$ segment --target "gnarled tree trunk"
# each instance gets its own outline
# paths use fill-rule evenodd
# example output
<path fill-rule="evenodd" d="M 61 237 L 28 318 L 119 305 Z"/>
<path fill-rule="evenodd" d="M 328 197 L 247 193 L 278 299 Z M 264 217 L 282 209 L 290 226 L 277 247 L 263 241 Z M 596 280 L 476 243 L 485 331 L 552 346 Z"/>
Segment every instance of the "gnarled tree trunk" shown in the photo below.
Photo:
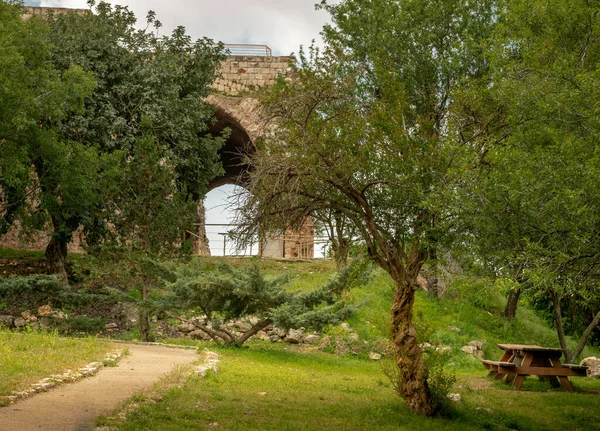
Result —
<path fill-rule="evenodd" d="M 391 323 L 392 335 L 397 356 L 397 363 L 402 380 L 400 386 L 401 393 L 409 410 L 424 415 L 431 415 L 433 411 L 431 394 L 427 380 L 428 376 L 428 370 L 423 357 L 421 349 L 418 344 L 416 329 L 412 320 L 412 309 L 414 302 L 414 293 L 417 286 L 416 281 L 416 276 L 411 277 L 404 273 L 393 277 L 396 285 L 391 312 Z"/>
<path fill-rule="evenodd" d="M 66 238 L 64 234 L 60 232 L 57 232 L 55 227 L 55 232 L 53 233 L 45 251 L 45 255 L 48 263 L 49 270 L 51 274 L 56 274 L 62 281 L 67 282 L 67 274 L 65 268 L 65 262 L 68 251 L 67 246 L 70 238 Z"/>

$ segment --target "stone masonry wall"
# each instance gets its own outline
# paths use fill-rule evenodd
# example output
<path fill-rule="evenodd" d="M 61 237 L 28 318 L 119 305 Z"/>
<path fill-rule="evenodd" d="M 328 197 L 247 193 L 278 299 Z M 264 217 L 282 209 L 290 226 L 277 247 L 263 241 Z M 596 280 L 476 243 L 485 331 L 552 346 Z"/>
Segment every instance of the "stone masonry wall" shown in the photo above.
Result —
<path fill-rule="evenodd" d="M 60 8 L 38 7 L 24 7 L 24 12 L 22 16 L 25 20 L 29 19 L 33 17 L 38 16 L 43 17 L 49 14 L 53 14 L 55 15 L 62 14 L 66 14 L 70 12 L 74 12 L 78 14 L 84 14 L 90 12 L 88 9 L 80 9 Z"/>
<path fill-rule="evenodd" d="M 250 93 L 257 90 L 261 87 L 273 85 L 279 76 L 292 80 L 293 69 L 290 63 L 291 57 L 242 56 L 230 56 L 222 64 L 220 71 L 220 77 L 216 79 L 212 87 L 216 92 L 231 96 L 239 96 L 245 93 Z"/>

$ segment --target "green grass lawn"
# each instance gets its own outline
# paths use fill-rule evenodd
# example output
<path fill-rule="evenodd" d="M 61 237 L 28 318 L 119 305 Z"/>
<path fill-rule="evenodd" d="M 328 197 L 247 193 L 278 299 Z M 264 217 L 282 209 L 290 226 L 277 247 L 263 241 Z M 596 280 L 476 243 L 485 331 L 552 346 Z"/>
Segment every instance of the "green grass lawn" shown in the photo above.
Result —
<path fill-rule="evenodd" d="M 74 339 L 61 338 L 53 334 L 43 333 L 15 333 L 8 331 L 0 330 L 0 397 L 26 389 L 32 384 L 53 374 L 62 374 L 68 369 L 75 369 L 95 361 L 102 361 L 106 353 L 114 349 L 113 345 L 98 340 L 94 338 Z"/>
<path fill-rule="evenodd" d="M 408 412 L 383 375 L 379 363 L 350 357 L 337 358 L 331 355 L 315 352 L 308 353 L 285 348 L 257 344 L 248 349 L 216 349 L 222 357 L 219 373 L 204 379 L 192 377 L 184 384 L 152 399 L 135 399 L 140 407 L 130 413 L 124 422 L 102 421 L 103 425 L 111 425 L 122 431 L 136 431 L 149 430 L 174 431 L 214 429 L 229 430 L 430 430 L 479 430 L 484 429 L 507 430 L 600 430 L 600 380 L 573 379 L 578 392 L 572 394 L 554 391 L 533 381 L 521 392 L 497 385 L 486 379 L 484 370 L 459 373 L 455 391 L 462 395 L 462 401 L 454 405 L 447 418 L 430 419 L 415 416 Z M 492 413 L 480 412 L 476 408 L 490 408 Z"/>

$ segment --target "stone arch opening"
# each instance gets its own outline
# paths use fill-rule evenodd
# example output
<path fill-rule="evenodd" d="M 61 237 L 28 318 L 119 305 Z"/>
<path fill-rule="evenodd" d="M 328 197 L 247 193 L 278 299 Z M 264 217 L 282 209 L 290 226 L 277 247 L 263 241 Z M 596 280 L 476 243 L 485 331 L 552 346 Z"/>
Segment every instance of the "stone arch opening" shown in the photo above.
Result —
<path fill-rule="evenodd" d="M 215 116 L 217 121 L 210 127 L 209 132 L 214 135 L 220 135 L 224 130 L 229 129 L 229 136 L 225 144 L 219 151 L 220 159 L 223 165 L 224 170 L 224 174 L 214 179 L 209 185 L 209 191 L 224 185 L 229 184 L 244 186 L 245 176 L 249 168 L 245 161 L 245 157 L 254 154 L 255 150 L 254 144 L 248 133 L 238 120 L 221 108 L 216 106 Z"/>

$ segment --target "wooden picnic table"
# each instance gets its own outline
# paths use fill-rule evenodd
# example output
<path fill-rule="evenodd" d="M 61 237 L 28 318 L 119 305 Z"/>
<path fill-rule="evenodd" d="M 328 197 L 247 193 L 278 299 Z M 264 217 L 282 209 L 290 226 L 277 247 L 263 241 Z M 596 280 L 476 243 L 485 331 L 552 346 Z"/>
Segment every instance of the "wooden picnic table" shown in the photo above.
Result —
<path fill-rule="evenodd" d="M 505 352 L 498 361 L 481 360 L 484 367 L 490 370 L 488 376 L 498 380 L 503 379 L 517 389 L 520 389 L 526 376 L 536 375 L 541 379 L 548 379 L 553 387 L 561 385 L 567 392 L 573 392 L 572 387 L 568 377 L 573 376 L 585 377 L 587 368 L 572 364 L 561 364 L 560 359 L 563 353 L 561 349 L 543 347 L 535 345 L 507 344 L 500 344 L 496 345 Z"/>

